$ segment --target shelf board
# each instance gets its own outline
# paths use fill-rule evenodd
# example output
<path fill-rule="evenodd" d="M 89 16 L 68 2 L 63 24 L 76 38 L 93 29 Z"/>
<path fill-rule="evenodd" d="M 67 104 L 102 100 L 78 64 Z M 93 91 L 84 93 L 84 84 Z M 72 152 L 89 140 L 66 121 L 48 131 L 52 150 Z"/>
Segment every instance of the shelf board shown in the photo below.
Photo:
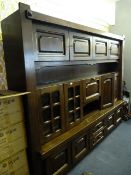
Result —
<path fill-rule="evenodd" d="M 27 95 L 31 93 L 32 92 L 20 92 L 8 90 L 0 90 L 0 99 L 4 99 L 14 97 L 25 95 Z"/>

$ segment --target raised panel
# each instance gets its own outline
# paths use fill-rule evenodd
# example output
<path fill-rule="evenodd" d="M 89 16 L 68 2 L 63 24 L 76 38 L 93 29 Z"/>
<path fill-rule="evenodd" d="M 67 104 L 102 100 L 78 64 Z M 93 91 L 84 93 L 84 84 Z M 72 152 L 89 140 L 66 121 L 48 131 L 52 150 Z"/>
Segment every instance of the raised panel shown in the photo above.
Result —
<path fill-rule="evenodd" d="M 118 108 L 116 112 L 115 121 L 117 126 L 118 124 L 119 126 L 120 121 L 121 123 L 122 117 L 122 108 Z"/>
<path fill-rule="evenodd" d="M 70 146 L 67 145 L 62 147 L 58 150 L 56 150 L 54 154 L 52 154 L 49 158 L 48 157 L 46 161 L 47 165 L 46 167 L 47 169 L 47 174 L 50 175 L 58 175 L 65 174 L 69 169 L 71 164 L 70 149 L 71 149 Z"/>
<path fill-rule="evenodd" d="M 58 27 L 54 27 L 45 25 L 34 25 L 34 48 L 36 52 L 36 57 L 35 61 L 60 61 L 69 60 L 69 41 L 68 30 L 59 28 Z"/>
<path fill-rule="evenodd" d="M 102 94 L 101 95 L 101 108 L 105 108 L 113 105 L 114 103 L 114 74 L 112 73 L 108 73 L 110 74 L 106 74 L 102 76 L 101 81 L 101 90 Z"/>
<path fill-rule="evenodd" d="M 46 54 L 51 54 L 60 53 L 64 55 L 64 36 L 56 35 L 50 33 L 46 33 L 42 32 L 44 33 L 38 33 L 38 38 L 39 52 L 42 52 Z"/>
<path fill-rule="evenodd" d="M 100 95 L 100 77 L 94 77 L 96 78 L 92 78 L 84 80 L 83 81 L 83 95 L 84 93 L 83 97 L 84 95 L 84 101 L 85 103 L 98 99 Z"/>
<path fill-rule="evenodd" d="M 106 55 L 107 51 L 107 48 L 106 43 L 101 41 L 100 43 L 100 41 L 96 41 L 95 49 L 95 53 L 98 54 L 102 55 Z"/>
<path fill-rule="evenodd" d="M 90 60 L 92 57 L 92 37 L 86 34 L 79 33 L 70 31 L 70 60 Z"/>
<path fill-rule="evenodd" d="M 110 58 L 115 59 L 119 59 L 120 49 L 120 43 L 117 41 L 110 41 L 110 50 L 109 48 L 110 52 L 109 55 L 110 53 Z"/>
<path fill-rule="evenodd" d="M 94 37 L 93 38 L 93 58 L 96 59 L 108 59 L 108 40 L 100 38 Z"/>
<path fill-rule="evenodd" d="M 83 134 L 74 140 L 72 144 L 72 152 L 73 156 L 72 154 L 73 158 L 73 164 L 75 164 L 83 158 L 83 156 L 85 156 L 89 150 L 89 136 L 86 132 L 85 134 Z"/>
<path fill-rule="evenodd" d="M 90 52 L 90 41 L 85 39 L 86 40 L 82 39 L 74 39 L 73 45 L 74 49 L 74 54 L 88 54 L 89 56 Z"/>

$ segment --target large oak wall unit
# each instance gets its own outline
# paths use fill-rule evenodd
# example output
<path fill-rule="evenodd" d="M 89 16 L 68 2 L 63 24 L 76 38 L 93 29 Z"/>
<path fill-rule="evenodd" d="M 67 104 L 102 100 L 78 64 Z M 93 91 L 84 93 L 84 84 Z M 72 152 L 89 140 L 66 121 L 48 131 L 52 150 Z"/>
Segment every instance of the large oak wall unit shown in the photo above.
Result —
<path fill-rule="evenodd" d="M 114 128 L 121 122 L 123 111 L 122 88 L 122 59 L 123 37 L 93 29 L 77 24 L 55 18 L 31 11 L 29 5 L 19 3 L 19 10 L 15 12 L 4 20 L 2 22 L 3 39 L 4 43 L 5 59 L 7 74 L 8 88 L 12 90 L 23 91 L 28 91 L 32 92 L 25 98 L 25 105 L 29 146 L 31 169 L 31 174 L 38 175 L 61 175 L 65 174 L 103 139 Z"/>

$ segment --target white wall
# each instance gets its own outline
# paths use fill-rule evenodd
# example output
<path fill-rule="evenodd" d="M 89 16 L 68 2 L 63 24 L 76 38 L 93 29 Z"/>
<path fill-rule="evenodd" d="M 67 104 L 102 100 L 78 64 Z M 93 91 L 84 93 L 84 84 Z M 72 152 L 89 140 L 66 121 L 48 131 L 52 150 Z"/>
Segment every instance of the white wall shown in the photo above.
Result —
<path fill-rule="evenodd" d="M 115 1 L 117 0 L 22 0 L 20 1 L 28 4 L 31 5 L 31 9 L 45 14 L 63 19 L 82 24 L 91 27 L 106 31 L 110 30 L 109 29 L 109 25 L 114 24 L 115 22 Z M 1 20 L 17 9 L 19 0 L 0 0 L 1 5 L 0 10 L 1 11 L 0 20 Z"/>
<path fill-rule="evenodd" d="M 124 52 L 123 56 L 124 62 L 124 77 L 123 77 L 127 84 L 127 87 L 131 94 L 131 91 L 131 59 L 131 0 L 122 0 L 116 3 L 116 21 L 115 25 L 111 27 L 110 31 L 113 33 L 119 34 L 121 35 L 125 35 L 125 39 Z"/>
<path fill-rule="evenodd" d="M 74 22 L 89 26 L 90 27 L 96 28 L 99 29 L 106 31 L 108 31 L 109 25 L 114 24 L 115 22 L 115 1 L 113 0 L 43 0 L 39 0 L 39 4 L 38 1 L 37 1 L 31 5 L 32 9 L 36 11 L 60 18 L 68 20 Z"/>

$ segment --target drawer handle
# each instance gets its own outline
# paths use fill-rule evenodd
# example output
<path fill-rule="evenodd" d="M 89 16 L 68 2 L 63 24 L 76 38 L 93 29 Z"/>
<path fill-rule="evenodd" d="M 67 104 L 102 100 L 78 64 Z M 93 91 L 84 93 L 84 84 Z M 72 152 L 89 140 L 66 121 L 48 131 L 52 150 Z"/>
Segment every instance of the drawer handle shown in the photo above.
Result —
<path fill-rule="evenodd" d="M 101 126 L 102 122 L 100 122 L 94 127 L 99 128 Z"/>
<path fill-rule="evenodd" d="M 119 110 L 121 109 L 117 110 L 117 113 L 120 113 L 121 110 Z"/>
<path fill-rule="evenodd" d="M 56 160 L 63 155 L 64 155 L 64 152 L 59 153 L 56 157 L 55 155 L 54 159 Z"/>
<path fill-rule="evenodd" d="M 109 116 L 108 120 L 109 118 L 109 120 L 113 118 L 112 114 L 111 116 Z"/>
<path fill-rule="evenodd" d="M 87 83 L 86 88 L 88 88 L 90 86 L 99 84 L 97 82 L 93 82 L 88 84 Z"/>
<path fill-rule="evenodd" d="M 79 140 L 78 141 L 77 143 L 79 143 L 83 142 L 84 138 L 83 137 Z"/>

